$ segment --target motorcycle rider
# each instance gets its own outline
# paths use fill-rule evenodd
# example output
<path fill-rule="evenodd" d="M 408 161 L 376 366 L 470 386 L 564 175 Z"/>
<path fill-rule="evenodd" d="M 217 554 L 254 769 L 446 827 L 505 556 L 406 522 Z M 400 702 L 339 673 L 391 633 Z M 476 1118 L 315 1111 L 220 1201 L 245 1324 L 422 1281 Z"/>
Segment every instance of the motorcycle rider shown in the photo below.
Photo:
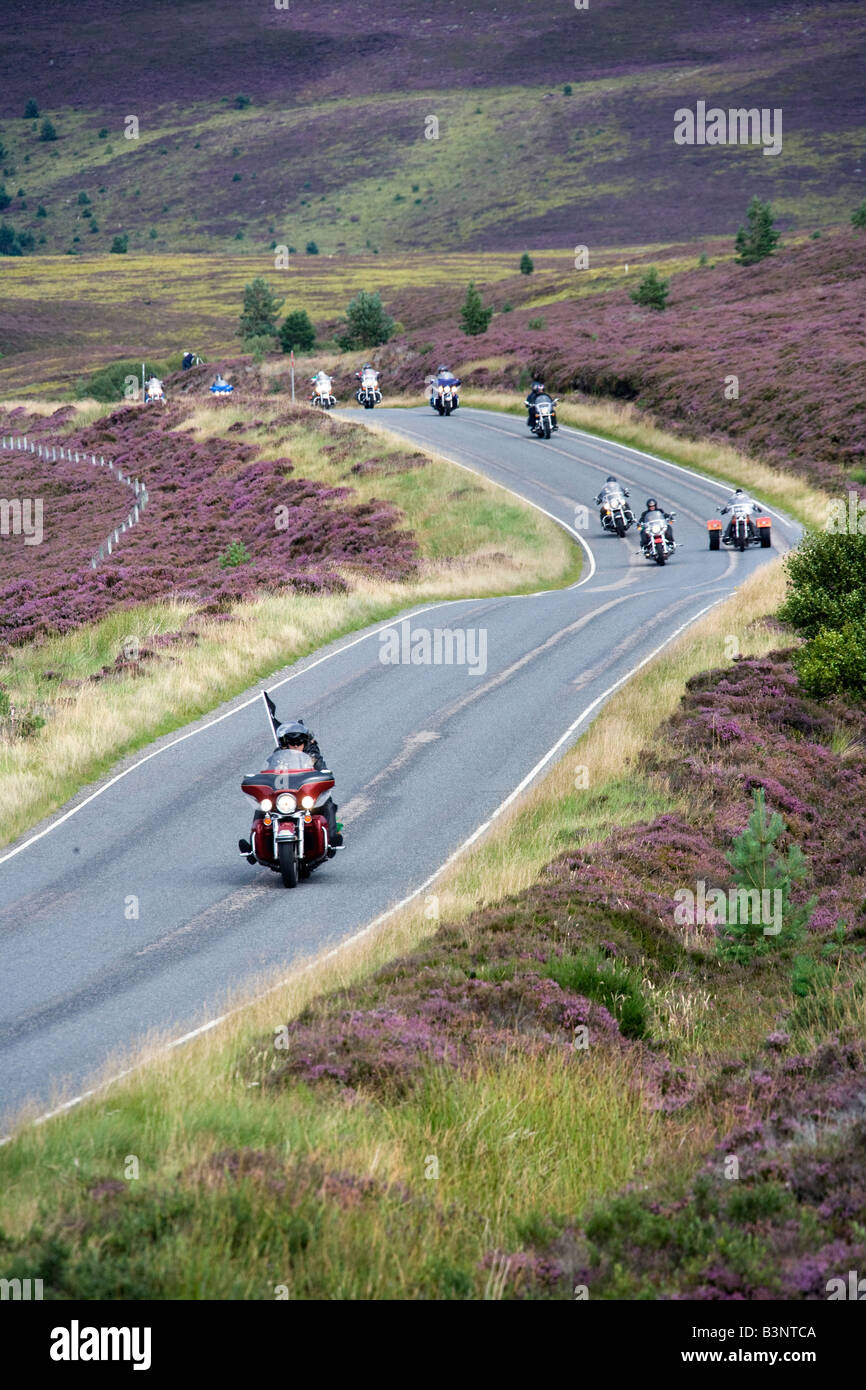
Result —
<path fill-rule="evenodd" d="M 319 395 L 326 398 L 332 396 L 332 378 L 321 368 L 311 380 L 313 388 L 313 395 Z"/>
<path fill-rule="evenodd" d="M 310 766 L 317 770 L 326 768 L 327 764 L 313 735 L 307 728 L 303 720 L 297 720 L 279 726 L 276 731 L 277 745 L 263 766 L 262 771 L 285 769 L 287 765 L 287 751 L 292 754 L 292 765 L 300 768 Z M 328 820 L 328 856 L 333 857 L 338 847 L 343 845 L 343 837 L 338 829 L 336 816 L 337 806 L 330 796 L 318 810 Z M 251 841 L 242 839 L 238 843 L 240 852 L 255 862 Z M 253 825 L 264 816 L 262 810 L 257 808 L 253 818 Z"/>
<path fill-rule="evenodd" d="M 461 384 L 461 380 L 452 373 L 447 365 L 443 364 L 437 368 L 437 372 L 431 383 L 431 405 L 435 405 L 436 391 L 438 386 L 450 386 L 452 390 L 452 409 L 458 408 L 459 403 L 457 391 Z"/>
<path fill-rule="evenodd" d="M 656 498 L 649 497 L 646 503 L 646 508 L 638 520 L 639 534 L 640 543 L 642 547 L 646 545 L 648 538 L 646 527 L 648 522 L 664 519 L 668 522 L 665 532 L 666 539 L 673 544 L 674 540 L 670 515 L 660 508 Z"/>
<path fill-rule="evenodd" d="M 732 538 L 732 530 L 734 522 L 734 506 L 748 506 L 753 513 L 761 513 L 763 510 L 742 487 L 738 487 L 719 510 L 722 515 L 730 513 L 730 518 L 722 539 L 728 543 Z M 752 524 L 750 519 L 750 529 Z"/>
<path fill-rule="evenodd" d="M 375 391 L 379 392 L 379 371 L 374 368 L 371 363 L 367 362 L 362 367 L 361 371 L 354 374 L 359 381 L 360 385 L 358 393 L 356 393 L 359 400 L 362 394 L 368 387 L 372 387 Z"/>
<path fill-rule="evenodd" d="M 536 422 L 537 414 L 535 403 L 539 396 L 547 394 L 543 382 L 537 379 L 532 382 L 531 389 L 524 404 L 528 410 L 528 427 L 533 428 Z M 555 407 L 551 406 L 551 425 L 553 429 L 558 429 Z"/>
<path fill-rule="evenodd" d="M 600 518 L 603 522 L 604 516 L 603 506 L 606 499 L 611 496 L 621 495 L 625 498 L 629 498 L 630 494 L 627 488 L 619 484 L 615 476 L 609 475 L 594 501 L 596 506 L 601 507 Z M 634 517 L 631 508 L 627 506 L 624 509 L 626 518 L 633 521 Z"/>

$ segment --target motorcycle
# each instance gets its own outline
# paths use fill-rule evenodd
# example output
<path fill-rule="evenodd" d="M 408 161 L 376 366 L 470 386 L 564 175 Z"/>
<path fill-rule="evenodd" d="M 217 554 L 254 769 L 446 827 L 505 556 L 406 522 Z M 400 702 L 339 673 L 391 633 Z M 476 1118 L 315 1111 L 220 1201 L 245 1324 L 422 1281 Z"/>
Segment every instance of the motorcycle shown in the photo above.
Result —
<path fill-rule="evenodd" d="M 633 514 L 624 497 L 620 494 L 609 494 L 602 503 L 600 517 L 603 528 L 610 531 L 615 531 L 618 536 L 624 537 L 635 519 Z"/>
<path fill-rule="evenodd" d="M 308 755 L 287 752 L 287 757 L 310 765 L 264 770 L 244 777 L 241 784 L 243 791 L 255 800 L 262 815 L 254 820 L 251 835 L 252 853 L 245 855 L 248 862 L 260 864 L 280 874 L 284 886 L 291 889 L 329 858 L 328 821 L 316 808 L 325 805 L 336 782 L 329 769 L 315 770 Z"/>
<path fill-rule="evenodd" d="M 376 379 L 372 376 L 361 377 L 361 384 L 356 394 L 357 401 L 366 408 L 371 409 L 382 400 L 382 394 L 378 387 Z"/>
<path fill-rule="evenodd" d="M 535 412 L 534 422 L 531 426 L 532 432 L 539 438 L 549 439 L 553 429 L 558 428 L 553 419 L 554 410 L 559 398 L 552 398 L 548 395 L 544 394 L 538 396 L 534 402 Z"/>
<path fill-rule="evenodd" d="M 215 381 L 209 389 L 214 395 L 224 395 L 233 393 L 234 386 L 226 381 Z"/>
<path fill-rule="evenodd" d="M 448 416 L 458 408 L 458 402 L 457 389 L 451 385 L 433 382 L 430 405 L 442 416 Z"/>
<path fill-rule="evenodd" d="M 163 384 L 159 379 L 153 377 L 146 382 L 144 394 L 144 403 L 158 402 L 166 405 L 166 399 Z"/>
<path fill-rule="evenodd" d="M 707 522 L 710 550 L 719 550 L 722 542 L 744 552 L 750 545 L 759 545 L 763 548 L 769 548 L 771 544 L 771 518 L 762 515 L 753 520 L 752 507 L 747 504 L 734 504 L 731 508 L 732 517 L 730 531 L 730 535 L 723 535 L 723 521 L 713 519 Z"/>
<path fill-rule="evenodd" d="M 664 565 L 668 557 L 673 554 L 676 548 L 675 542 L 668 539 L 666 533 L 669 522 L 675 518 L 676 514 L 671 512 L 668 519 L 662 518 L 644 523 L 643 530 L 642 551 L 644 556 L 648 559 L 654 560 L 658 565 Z"/>
<path fill-rule="evenodd" d="M 314 390 L 311 395 L 311 405 L 326 410 L 328 410 L 336 405 L 336 397 L 332 394 L 318 390 Z"/>

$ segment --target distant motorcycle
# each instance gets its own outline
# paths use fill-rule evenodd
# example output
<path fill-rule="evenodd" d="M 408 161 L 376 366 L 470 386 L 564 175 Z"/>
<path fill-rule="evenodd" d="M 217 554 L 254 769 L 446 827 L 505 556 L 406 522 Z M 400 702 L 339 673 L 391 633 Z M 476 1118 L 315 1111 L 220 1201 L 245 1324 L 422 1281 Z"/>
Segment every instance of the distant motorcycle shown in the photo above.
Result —
<path fill-rule="evenodd" d="M 603 528 L 610 531 L 615 531 L 618 536 L 624 537 L 635 520 L 633 513 L 622 494 L 610 493 L 605 496 L 600 507 L 600 518 Z"/>
<path fill-rule="evenodd" d="M 676 546 L 666 535 L 668 525 L 675 517 L 676 513 L 670 513 L 667 519 L 663 515 L 657 520 L 649 520 L 644 523 L 642 533 L 642 552 L 645 558 L 655 561 L 659 565 L 664 565 L 669 557 L 674 553 Z"/>
<path fill-rule="evenodd" d="M 540 394 L 534 402 L 535 414 L 531 428 L 533 433 L 539 438 L 550 439 L 553 429 L 558 428 L 554 419 L 555 406 L 558 402 L 558 398 L 552 398 L 546 394 Z"/>
<path fill-rule="evenodd" d="M 331 392 L 331 382 L 329 378 L 313 378 L 313 387 L 310 399 L 312 406 L 327 410 L 336 405 L 336 397 Z"/>
<path fill-rule="evenodd" d="M 442 416 L 449 416 L 458 405 L 457 392 L 451 385 L 433 382 L 431 398 L 431 406 Z"/>
<path fill-rule="evenodd" d="M 723 536 L 723 524 L 721 520 L 711 520 L 707 522 L 710 550 L 719 550 L 722 542 L 744 552 L 750 545 L 759 545 L 763 548 L 769 548 L 771 544 L 771 518 L 763 515 L 753 518 L 753 509 L 750 503 L 739 504 L 735 503 L 730 506 L 732 516 L 729 536 Z"/>
<path fill-rule="evenodd" d="M 382 400 L 382 393 L 378 386 L 378 375 L 374 372 L 365 370 L 360 376 L 360 385 L 356 395 L 358 402 L 366 408 L 371 409 Z"/>
<path fill-rule="evenodd" d="M 156 377 L 152 377 L 145 383 L 144 398 L 144 403 L 151 403 L 155 402 L 166 404 L 166 399 L 162 381 Z"/>
<path fill-rule="evenodd" d="M 327 802 L 336 781 L 329 769 L 316 770 L 309 754 L 286 750 L 286 768 L 265 770 L 244 777 L 241 784 L 243 791 L 257 801 L 259 814 L 254 821 L 251 833 L 252 852 L 247 858 L 280 874 L 284 887 L 292 888 L 329 858 L 328 819 L 316 809 Z"/>

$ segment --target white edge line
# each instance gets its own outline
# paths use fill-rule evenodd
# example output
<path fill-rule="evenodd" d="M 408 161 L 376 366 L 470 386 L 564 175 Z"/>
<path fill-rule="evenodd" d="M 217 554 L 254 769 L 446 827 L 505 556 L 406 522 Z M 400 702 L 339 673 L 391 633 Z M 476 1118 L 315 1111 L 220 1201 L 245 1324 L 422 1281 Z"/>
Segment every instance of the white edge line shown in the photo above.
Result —
<path fill-rule="evenodd" d="M 685 630 L 711 609 L 732 595 L 724 594 L 692 616 L 651 652 L 591 702 L 544 756 L 482 824 L 477 827 L 448 857 L 439 868 L 410 893 L 356 932 L 261 993 L 168 1043 L 153 1056 L 123 1070 L 113 1077 L 65 1102 L 60 1106 L 37 1117 L 32 1124 L 41 1124 L 66 1112 L 148 1065 L 157 1056 L 162 1055 L 193 1040 L 268 997 L 272 993 L 287 986 L 309 971 L 332 959 L 354 943 L 360 940 L 420 895 L 427 888 L 484 833 L 533 780 L 594 709 L 669 645 Z M 14 1134 L 0 1138 L 0 1146 L 12 1141 Z"/>

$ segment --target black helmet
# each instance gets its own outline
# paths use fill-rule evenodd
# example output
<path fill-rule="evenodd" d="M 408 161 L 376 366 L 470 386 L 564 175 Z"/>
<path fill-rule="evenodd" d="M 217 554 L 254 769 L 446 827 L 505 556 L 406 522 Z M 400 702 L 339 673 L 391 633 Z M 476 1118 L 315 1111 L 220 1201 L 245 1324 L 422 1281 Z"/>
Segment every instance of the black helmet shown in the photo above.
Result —
<path fill-rule="evenodd" d="M 532 384 L 532 389 L 538 391 L 544 391 L 544 382 L 536 379 Z"/>
<path fill-rule="evenodd" d="M 301 719 L 280 725 L 277 730 L 277 739 L 280 747 L 287 748 L 292 745 L 301 743 L 305 749 L 311 735 Z"/>
<path fill-rule="evenodd" d="M 735 491 L 735 495 L 738 494 L 743 494 L 745 490 L 741 487 L 737 487 Z"/>
<path fill-rule="evenodd" d="M 436 370 L 440 373 L 446 373 L 450 370 L 447 364 L 440 364 Z"/>
<path fill-rule="evenodd" d="M 617 481 L 616 477 L 612 475 L 609 475 L 606 480 L 607 483 L 616 483 Z"/>
<path fill-rule="evenodd" d="M 646 509 L 649 510 L 658 509 L 658 504 L 656 499 L 651 497 L 647 499 L 646 504 Z"/>

